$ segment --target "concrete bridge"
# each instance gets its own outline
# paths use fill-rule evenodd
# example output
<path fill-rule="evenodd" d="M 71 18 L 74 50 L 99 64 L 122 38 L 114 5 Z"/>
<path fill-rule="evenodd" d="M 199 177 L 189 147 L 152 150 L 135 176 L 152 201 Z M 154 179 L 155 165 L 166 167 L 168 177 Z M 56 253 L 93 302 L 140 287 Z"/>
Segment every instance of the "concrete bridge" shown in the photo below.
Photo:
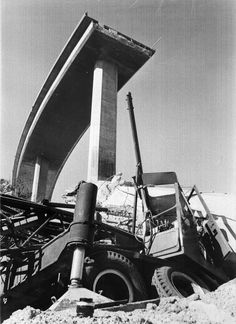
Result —
<path fill-rule="evenodd" d="M 117 93 L 122 87 L 154 53 L 152 49 L 122 34 L 107 26 L 101 26 L 96 20 L 84 15 L 62 52 L 51 71 L 32 109 L 25 126 L 18 146 L 13 169 L 13 184 L 16 185 L 19 181 L 23 186 L 24 190 L 30 193 L 32 201 L 39 201 L 45 198 L 50 199 L 57 179 L 67 159 L 76 145 L 90 125 L 90 136 L 88 170 L 87 179 L 91 182 L 105 179 L 116 173 L 116 131 Z"/>

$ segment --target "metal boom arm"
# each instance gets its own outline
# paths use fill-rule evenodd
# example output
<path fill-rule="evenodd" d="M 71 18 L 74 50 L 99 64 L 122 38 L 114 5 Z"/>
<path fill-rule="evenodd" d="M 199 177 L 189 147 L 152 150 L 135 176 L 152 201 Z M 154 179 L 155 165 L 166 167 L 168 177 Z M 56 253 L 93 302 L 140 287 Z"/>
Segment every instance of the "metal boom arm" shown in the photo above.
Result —
<path fill-rule="evenodd" d="M 136 124 L 134 113 L 134 108 L 133 106 L 131 93 L 129 92 L 127 96 L 128 107 L 130 120 L 131 127 L 134 144 L 136 161 L 137 163 L 137 178 L 136 180 L 138 184 L 142 184 L 142 180 L 141 176 L 143 173 L 143 171 L 141 157 L 140 151 L 138 138 Z"/>

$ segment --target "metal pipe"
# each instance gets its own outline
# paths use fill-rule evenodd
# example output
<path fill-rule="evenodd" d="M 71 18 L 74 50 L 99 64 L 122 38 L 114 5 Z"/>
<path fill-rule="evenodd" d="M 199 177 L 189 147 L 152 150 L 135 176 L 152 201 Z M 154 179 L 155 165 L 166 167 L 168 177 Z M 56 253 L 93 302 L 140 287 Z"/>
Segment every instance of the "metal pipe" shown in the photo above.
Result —
<path fill-rule="evenodd" d="M 133 106 L 131 93 L 129 92 L 127 96 L 128 108 L 130 119 L 132 133 L 134 144 L 136 160 L 137 163 L 138 175 L 139 176 L 143 173 L 141 157 L 140 151 L 138 138 L 136 124 L 134 113 L 134 108 Z M 140 179 L 136 179 L 138 183 Z"/>
<path fill-rule="evenodd" d="M 27 243 L 29 242 L 31 238 L 41 230 L 54 216 L 55 218 L 55 215 L 53 215 L 51 216 L 36 229 L 27 239 L 22 245 L 21 247 L 24 247 L 26 244 Z"/>
<path fill-rule="evenodd" d="M 73 256 L 71 271 L 70 277 L 71 285 L 72 286 L 74 287 L 75 286 L 77 287 L 81 285 L 83 271 L 83 267 L 85 252 L 85 247 L 79 246 L 74 249 Z"/>
<path fill-rule="evenodd" d="M 128 108 L 132 133 L 134 145 L 136 161 L 137 165 L 136 178 L 134 179 L 137 184 L 142 184 L 142 177 L 141 177 L 143 173 L 141 157 L 137 132 L 136 121 L 135 122 L 134 110 L 131 93 L 129 92 L 127 96 Z M 135 232 L 136 221 L 137 215 L 137 200 L 138 196 L 137 187 L 136 188 L 134 200 L 133 219 L 132 230 L 133 235 Z"/>
<path fill-rule="evenodd" d="M 46 200 L 45 201 L 44 199 L 43 204 L 50 207 L 58 208 L 73 209 L 75 208 L 75 204 L 64 203 L 50 202 Z M 108 212 L 108 208 L 107 208 L 96 206 L 95 209 L 96 211 L 101 212 Z M 64 213 L 64 210 L 63 211 Z"/>
<path fill-rule="evenodd" d="M 135 188 L 134 202 L 133 211 L 133 215 L 132 219 L 133 217 L 132 228 L 132 233 L 135 234 L 136 221 L 137 217 L 137 204 L 138 194 L 136 186 Z"/>

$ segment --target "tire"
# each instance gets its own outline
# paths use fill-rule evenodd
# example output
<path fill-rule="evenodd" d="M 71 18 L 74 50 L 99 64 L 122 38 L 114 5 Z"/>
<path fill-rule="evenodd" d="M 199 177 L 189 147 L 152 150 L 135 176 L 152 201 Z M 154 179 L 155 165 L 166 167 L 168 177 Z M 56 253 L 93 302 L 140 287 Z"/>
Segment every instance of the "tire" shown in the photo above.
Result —
<path fill-rule="evenodd" d="M 104 252 L 97 254 L 94 256 L 90 257 L 90 264 L 85 265 L 85 270 L 83 278 L 84 286 L 91 290 L 103 295 L 116 301 L 121 300 L 126 300 L 129 302 L 146 299 L 147 298 L 146 287 L 144 282 L 135 265 L 128 259 L 124 256 L 116 252 L 112 251 L 104 251 Z"/>
<path fill-rule="evenodd" d="M 195 293 L 202 295 L 209 291 L 209 290 L 205 283 L 200 280 L 199 278 L 193 277 L 187 274 L 181 270 L 172 268 L 173 267 L 163 266 L 165 267 L 157 268 L 155 271 L 152 279 L 152 283 L 155 287 L 159 296 L 160 297 L 164 297 L 177 296 L 181 298 L 187 297 Z"/>

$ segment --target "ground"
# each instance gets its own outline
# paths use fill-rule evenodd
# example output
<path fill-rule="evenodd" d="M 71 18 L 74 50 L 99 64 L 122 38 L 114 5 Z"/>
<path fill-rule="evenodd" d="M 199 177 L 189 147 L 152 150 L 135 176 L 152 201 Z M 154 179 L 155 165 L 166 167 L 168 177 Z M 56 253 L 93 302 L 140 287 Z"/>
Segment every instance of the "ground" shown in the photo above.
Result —
<path fill-rule="evenodd" d="M 25 309 L 14 312 L 11 317 L 3 322 L 3 324 L 45 324 L 49 323 L 62 324 L 114 324 L 118 323 L 143 324 L 170 323 L 175 324 L 179 323 L 204 324 L 232 324 L 236 322 L 236 278 L 219 287 L 216 291 L 200 296 L 195 294 L 187 298 L 181 299 L 174 297 L 165 298 L 161 299 L 159 306 L 152 304 L 147 304 L 146 309 L 138 310 L 131 312 L 118 311 L 116 312 L 99 310 L 95 310 L 93 318 L 77 318 L 75 309 L 73 313 L 67 311 L 41 311 L 28 306 Z"/>

